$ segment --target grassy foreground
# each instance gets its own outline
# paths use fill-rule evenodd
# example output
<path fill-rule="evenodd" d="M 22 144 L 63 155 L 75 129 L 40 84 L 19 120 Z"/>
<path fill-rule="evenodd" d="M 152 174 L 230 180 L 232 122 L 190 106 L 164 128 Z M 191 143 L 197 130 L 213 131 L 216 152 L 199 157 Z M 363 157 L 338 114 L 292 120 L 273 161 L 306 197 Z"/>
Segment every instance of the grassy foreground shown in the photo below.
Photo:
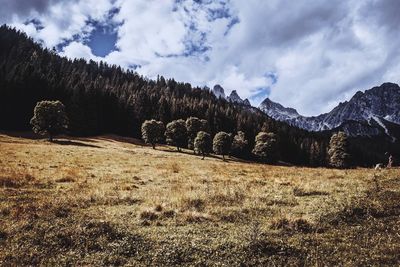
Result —
<path fill-rule="evenodd" d="M 137 140 L 112 136 L 78 139 L 61 139 L 56 143 L 0 134 L 0 266 L 24 266 L 31 265 L 64 266 L 72 265 L 109 266 L 169 266 L 174 265 L 197 266 L 382 266 L 399 266 L 400 259 L 400 169 L 374 171 L 370 169 L 338 170 L 327 169 L 273 166 L 229 160 L 225 162 L 218 158 L 201 159 L 190 152 L 178 153 L 173 148 L 166 146 L 153 150 Z"/>

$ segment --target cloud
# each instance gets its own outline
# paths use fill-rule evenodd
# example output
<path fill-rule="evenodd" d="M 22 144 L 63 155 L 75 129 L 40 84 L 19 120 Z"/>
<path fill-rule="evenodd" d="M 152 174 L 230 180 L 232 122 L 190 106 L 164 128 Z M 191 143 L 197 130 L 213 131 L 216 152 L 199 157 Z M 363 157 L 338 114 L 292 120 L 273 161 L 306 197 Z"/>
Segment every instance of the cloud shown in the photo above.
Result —
<path fill-rule="evenodd" d="M 397 51 L 400 44 L 399 23 L 400 2 L 396 0 L 377 1 L 337 0 L 294 1 L 290 0 L 162 0 L 72 0 L 34 0 L 24 4 L 20 1 L 0 0 L 2 20 L 22 30 L 48 47 L 56 46 L 64 56 L 79 57 L 96 60 L 102 60 L 128 68 L 133 66 L 141 74 L 153 78 L 159 74 L 199 86 L 221 84 L 228 92 L 236 89 L 242 98 L 248 98 L 257 106 L 267 94 L 272 100 L 297 109 L 301 114 L 314 115 L 328 111 L 338 103 L 351 97 L 354 92 L 372 87 L 386 81 L 400 82 L 400 55 Z M 93 56 L 94 46 L 89 40 L 106 24 L 117 34 L 115 50 L 103 57 Z"/>
<path fill-rule="evenodd" d="M 81 43 L 77 42 L 74 41 L 69 44 L 63 48 L 63 50 L 60 55 L 66 56 L 72 58 L 76 58 L 81 59 L 79 58 L 89 59 L 97 61 L 99 61 L 102 59 L 99 57 L 94 56 L 90 47 Z"/>

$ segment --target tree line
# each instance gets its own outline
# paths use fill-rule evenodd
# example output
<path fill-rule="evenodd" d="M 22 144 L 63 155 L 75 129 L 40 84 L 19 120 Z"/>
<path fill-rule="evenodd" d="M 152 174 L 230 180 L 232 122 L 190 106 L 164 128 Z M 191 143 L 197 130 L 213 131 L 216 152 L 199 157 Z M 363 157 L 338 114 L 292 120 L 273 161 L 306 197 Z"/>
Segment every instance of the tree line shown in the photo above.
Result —
<path fill-rule="evenodd" d="M 244 132 L 240 131 L 235 135 L 220 130 L 212 139 L 210 133 L 208 133 L 208 121 L 194 117 L 190 117 L 185 120 L 180 119 L 169 122 L 165 127 L 163 122 L 152 119 L 144 121 L 141 127 L 142 138 L 146 144 L 150 144 L 154 150 L 157 143 L 166 143 L 176 147 L 179 152 L 183 148 L 188 148 L 193 150 L 193 152 L 202 155 L 202 159 L 212 151 L 218 155 L 222 155 L 223 160 L 225 160 L 225 155 L 243 157 L 245 151 L 248 145 L 248 141 Z M 64 132 L 69 127 L 69 120 L 65 111 L 65 106 L 59 101 L 39 101 L 34 108 L 34 115 L 30 121 L 34 132 L 43 135 L 48 135 L 49 141 L 52 142 L 54 135 Z M 271 132 L 259 132 L 255 138 L 255 144 L 252 153 L 259 161 L 270 163 L 276 163 L 279 159 L 279 152 L 277 136 Z M 343 168 L 348 167 L 349 158 L 347 137 L 344 133 L 340 132 L 337 134 L 333 135 L 330 141 L 330 148 L 328 152 L 330 156 L 330 163 L 332 167 Z"/>

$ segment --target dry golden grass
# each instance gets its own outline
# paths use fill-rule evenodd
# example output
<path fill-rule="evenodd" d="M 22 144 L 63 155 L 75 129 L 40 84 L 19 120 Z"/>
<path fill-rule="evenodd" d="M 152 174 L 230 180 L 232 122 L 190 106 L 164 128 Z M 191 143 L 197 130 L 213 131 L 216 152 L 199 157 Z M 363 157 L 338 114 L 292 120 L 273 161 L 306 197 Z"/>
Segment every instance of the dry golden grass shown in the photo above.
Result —
<path fill-rule="evenodd" d="M 0 265 L 157 265 L 228 265 L 284 265 L 288 266 L 317 265 L 400 265 L 400 169 L 375 171 L 370 169 L 339 170 L 318 168 L 284 167 L 241 162 L 233 160 L 224 161 L 214 157 L 203 160 L 189 152 L 179 153 L 165 145 L 154 150 L 137 140 L 112 136 L 78 139 L 61 139 L 56 143 L 8 136 L 3 134 L 0 139 Z"/>

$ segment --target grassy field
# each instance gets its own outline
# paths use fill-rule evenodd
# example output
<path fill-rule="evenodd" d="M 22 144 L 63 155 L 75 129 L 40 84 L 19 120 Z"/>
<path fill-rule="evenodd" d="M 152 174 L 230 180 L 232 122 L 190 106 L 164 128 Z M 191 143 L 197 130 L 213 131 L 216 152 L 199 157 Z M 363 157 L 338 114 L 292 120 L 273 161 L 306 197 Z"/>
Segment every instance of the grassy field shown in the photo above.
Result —
<path fill-rule="evenodd" d="M 0 134 L 0 266 L 44 265 L 49 266 L 112 266 L 116 265 L 137 266 L 169 266 L 173 265 L 204 266 L 399 266 L 400 259 L 400 169 L 381 170 L 363 169 L 343 170 L 274 166 L 242 162 L 232 159 L 225 162 L 216 157 L 203 160 L 188 150 L 178 154 L 173 147 L 163 146 L 154 150 L 137 140 L 112 136 L 101 136 L 94 138 L 64 138 L 52 143 L 39 139 L 32 139 Z"/>

